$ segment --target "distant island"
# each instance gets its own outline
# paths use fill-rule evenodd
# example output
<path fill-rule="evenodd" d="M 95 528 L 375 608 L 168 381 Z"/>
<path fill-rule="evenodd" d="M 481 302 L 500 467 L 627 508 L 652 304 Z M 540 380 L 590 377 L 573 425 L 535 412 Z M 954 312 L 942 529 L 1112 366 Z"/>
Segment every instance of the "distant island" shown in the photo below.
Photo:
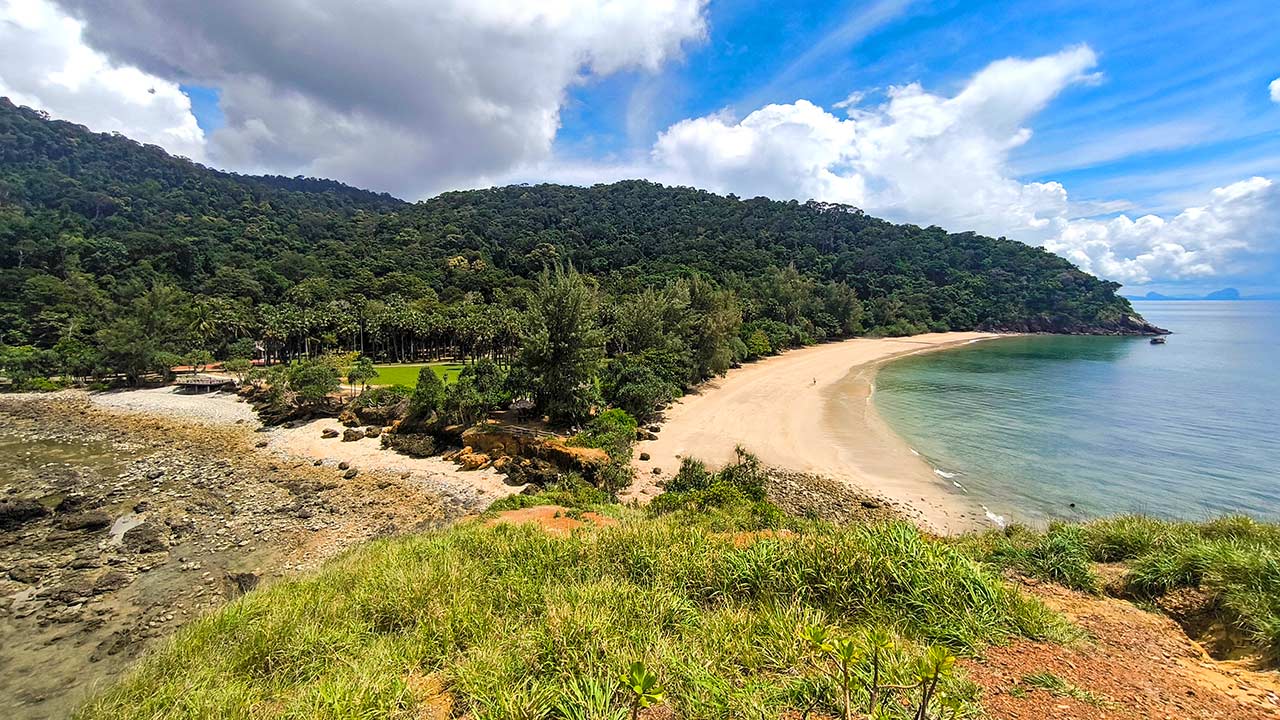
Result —
<path fill-rule="evenodd" d="M 1254 295 L 1242 295 L 1237 288 L 1225 288 L 1220 290 L 1197 296 L 1189 295 L 1172 296 L 1150 291 L 1144 295 L 1123 295 L 1127 299 L 1134 301 L 1241 301 L 1274 300 L 1280 299 L 1280 293 L 1270 293 Z"/>

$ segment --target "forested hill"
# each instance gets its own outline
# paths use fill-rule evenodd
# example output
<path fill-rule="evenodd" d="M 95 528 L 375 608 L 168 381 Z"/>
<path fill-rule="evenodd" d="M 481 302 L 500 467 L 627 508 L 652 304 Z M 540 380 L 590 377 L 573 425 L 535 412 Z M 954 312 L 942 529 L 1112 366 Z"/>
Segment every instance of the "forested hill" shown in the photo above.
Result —
<path fill-rule="evenodd" d="M 1055 255 L 1013 241 L 889 223 L 844 206 L 737 198 L 637 181 L 587 188 L 543 185 L 448 193 L 416 205 L 326 180 L 246 176 L 219 172 L 118 135 L 98 134 L 0 99 L 0 346 L 48 349 L 62 342 L 109 369 L 144 361 L 109 347 L 142 334 L 161 359 L 199 347 L 224 355 L 236 339 L 264 340 L 284 357 L 358 345 L 368 354 L 404 356 L 426 346 L 499 354 L 519 342 L 528 289 L 544 267 L 570 264 L 595 280 L 598 317 L 613 356 L 629 344 L 616 324 L 628 301 L 646 287 L 667 295 L 697 325 L 713 305 L 727 307 L 718 357 L 740 359 L 798 344 L 862 333 L 905 334 L 931 330 L 983 328 L 1064 332 L 1139 332 L 1146 330 L 1112 283 L 1093 278 Z"/>

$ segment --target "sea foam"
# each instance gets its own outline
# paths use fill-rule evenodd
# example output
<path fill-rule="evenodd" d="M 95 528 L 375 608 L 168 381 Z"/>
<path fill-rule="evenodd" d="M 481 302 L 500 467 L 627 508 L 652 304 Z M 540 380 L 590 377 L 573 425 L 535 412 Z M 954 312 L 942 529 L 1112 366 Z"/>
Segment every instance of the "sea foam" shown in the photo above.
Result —
<path fill-rule="evenodd" d="M 991 511 L 987 506 L 983 505 L 982 508 L 984 511 L 986 517 L 991 523 L 1000 528 L 1006 527 L 1007 521 L 1005 517 Z"/>

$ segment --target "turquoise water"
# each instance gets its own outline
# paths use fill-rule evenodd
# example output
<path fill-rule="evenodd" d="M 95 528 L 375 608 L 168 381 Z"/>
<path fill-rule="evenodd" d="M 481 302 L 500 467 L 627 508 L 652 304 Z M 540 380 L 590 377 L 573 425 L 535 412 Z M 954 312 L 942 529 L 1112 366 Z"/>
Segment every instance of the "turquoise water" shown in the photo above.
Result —
<path fill-rule="evenodd" d="M 1168 302 L 1134 303 L 1147 320 L 1176 332 L 1162 347 L 1142 338 L 1066 337 L 1043 336 L 1001 339 L 900 360 L 887 365 L 877 377 L 875 398 L 881 415 L 927 460 L 962 491 L 1004 519 L 1029 522 L 1136 511 L 1164 516 L 1196 519 L 1228 512 L 1244 512 L 1261 518 L 1280 519 L 1280 319 L 1280 302 Z"/>

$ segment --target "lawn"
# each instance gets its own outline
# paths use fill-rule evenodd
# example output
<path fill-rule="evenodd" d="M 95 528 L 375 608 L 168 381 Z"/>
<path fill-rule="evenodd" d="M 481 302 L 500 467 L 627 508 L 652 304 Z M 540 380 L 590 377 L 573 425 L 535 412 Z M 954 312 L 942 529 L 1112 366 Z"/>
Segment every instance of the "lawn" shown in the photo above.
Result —
<path fill-rule="evenodd" d="M 411 388 L 416 386 L 419 372 L 422 367 L 429 366 L 446 384 L 456 379 L 460 371 L 464 366 L 460 363 L 444 362 L 424 364 L 406 364 L 376 365 L 378 375 L 368 383 L 374 385 L 403 385 Z"/>

